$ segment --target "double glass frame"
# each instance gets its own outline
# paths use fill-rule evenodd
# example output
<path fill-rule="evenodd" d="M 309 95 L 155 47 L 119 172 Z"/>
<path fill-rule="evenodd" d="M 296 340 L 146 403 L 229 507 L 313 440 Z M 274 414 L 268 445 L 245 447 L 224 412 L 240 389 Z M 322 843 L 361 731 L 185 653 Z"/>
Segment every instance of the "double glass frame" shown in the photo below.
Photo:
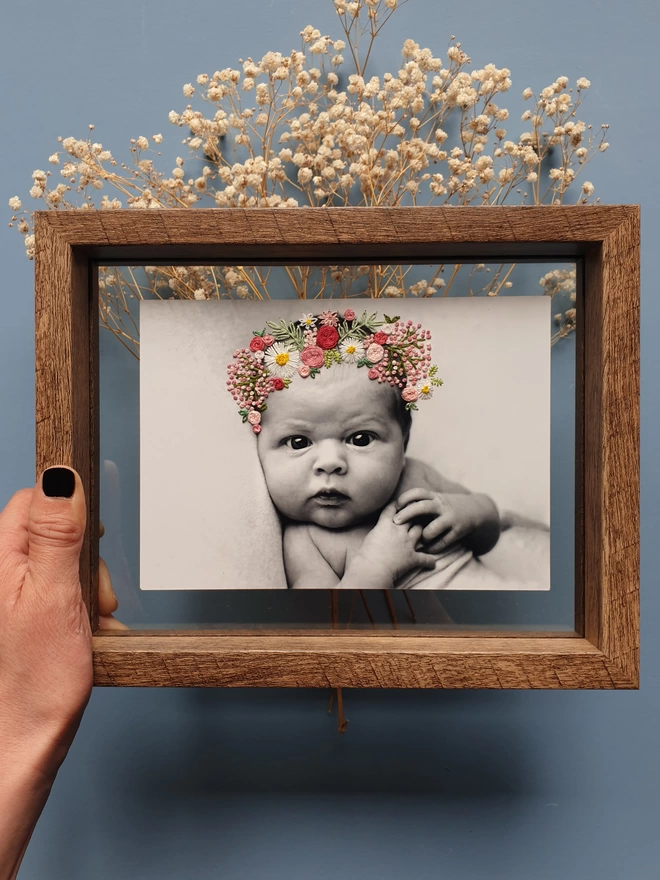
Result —
<path fill-rule="evenodd" d="M 36 219 L 37 469 L 68 463 L 80 472 L 88 495 L 89 525 L 81 562 L 81 581 L 94 631 L 95 683 L 108 685 L 555 688 L 639 686 L 639 209 L 634 206 L 550 206 L 509 208 L 359 208 L 271 210 L 41 212 Z M 486 261 L 572 261 L 577 266 L 575 394 L 575 632 L 516 632 L 438 628 L 367 630 L 268 627 L 204 631 L 202 622 L 193 629 L 99 632 L 96 606 L 99 546 L 100 424 L 98 329 L 98 269 L 99 265 L 254 264 L 281 265 L 367 263 L 405 264 Z"/>

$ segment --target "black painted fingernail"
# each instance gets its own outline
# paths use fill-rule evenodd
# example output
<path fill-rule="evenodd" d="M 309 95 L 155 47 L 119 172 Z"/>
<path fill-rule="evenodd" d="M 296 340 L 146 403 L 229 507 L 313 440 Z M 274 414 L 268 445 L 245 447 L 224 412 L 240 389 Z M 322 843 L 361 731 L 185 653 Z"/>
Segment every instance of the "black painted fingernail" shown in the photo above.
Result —
<path fill-rule="evenodd" d="M 52 467 L 44 471 L 42 478 L 42 487 L 44 494 L 48 497 L 72 498 L 75 488 L 75 476 L 73 471 L 63 467 Z"/>

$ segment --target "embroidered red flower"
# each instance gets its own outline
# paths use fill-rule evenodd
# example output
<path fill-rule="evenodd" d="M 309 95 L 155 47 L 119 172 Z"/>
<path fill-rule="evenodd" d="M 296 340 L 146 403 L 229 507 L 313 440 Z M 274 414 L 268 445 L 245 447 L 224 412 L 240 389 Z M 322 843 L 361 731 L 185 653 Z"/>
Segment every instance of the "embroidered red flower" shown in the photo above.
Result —
<path fill-rule="evenodd" d="M 284 382 L 280 377 L 274 377 L 272 380 L 272 386 L 274 390 L 281 390 L 285 387 Z"/>
<path fill-rule="evenodd" d="M 262 338 L 265 346 L 268 347 L 273 344 L 275 340 L 273 336 L 269 334 L 265 334 Z"/>
<path fill-rule="evenodd" d="M 304 364 L 311 368 L 317 368 L 323 366 L 324 362 L 324 354 L 322 349 L 318 346 L 307 346 L 301 353 L 301 359 Z"/>
<path fill-rule="evenodd" d="M 346 321 L 351 321 L 355 319 L 356 315 L 356 313 L 351 309 L 346 309 L 343 316 Z"/>
<path fill-rule="evenodd" d="M 251 351 L 255 352 L 259 351 L 263 351 L 266 345 L 264 338 L 258 336 L 254 336 L 249 343 L 249 347 Z"/>
<path fill-rule="evenodd" d="M 336 328 L 332 326 L 321 326 L 317 332 L 316 342 L 318 347 L 325 350 L 329 350 L 335 347 L 339 339 L 339 334 Z"/>
<path fill-rule="evenodd" d="M 379 331 L 374 334 L 373 341 L 379 345 L 383 345 L 388 342 L 388 338 L 387 334 L 381 331 Z"/>

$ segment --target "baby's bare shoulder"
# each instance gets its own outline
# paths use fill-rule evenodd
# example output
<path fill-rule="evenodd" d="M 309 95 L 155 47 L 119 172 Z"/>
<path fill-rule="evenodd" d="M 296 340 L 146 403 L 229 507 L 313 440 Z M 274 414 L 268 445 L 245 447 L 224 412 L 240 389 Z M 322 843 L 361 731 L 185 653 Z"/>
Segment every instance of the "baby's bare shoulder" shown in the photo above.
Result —
<path fill-rule="evenodd" d="M 403 471 L 399 483 L 398 491 L 405 491 L 412 488 L 429 488 L 441 491 L 439 487 L 444 485 L 445 479 L 441 473 L 434 467 L 418 459 L 410 457 L 406 457 Z"/>

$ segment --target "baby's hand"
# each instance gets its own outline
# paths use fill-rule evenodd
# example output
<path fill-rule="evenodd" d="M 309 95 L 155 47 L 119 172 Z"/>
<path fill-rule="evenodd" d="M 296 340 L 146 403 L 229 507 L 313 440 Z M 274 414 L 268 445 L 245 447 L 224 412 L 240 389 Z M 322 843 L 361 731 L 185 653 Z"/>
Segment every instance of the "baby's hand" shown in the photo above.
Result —
<path fill-rule="evenodd" d="M 438 553 L 456 542 L 473 534 L 483 527 L 489 529 L 495 527 L 499 536 L 499 516 L 494 504 L 487 496 L 467 493 L 456 494 L 440 493 L 422 487 L 405 491 L 396 502 L 398 511 L 393 518 L 394 524 L 403 525 L 415 522 L 421 527 L 421 541 L 425 551 Z"/>
<path fill-rule="evenodd" d="M 417 567 L 431 568 L 435 565 L 435 558 L 427 553 L 415 550 L 422 534 L 422 527 L 414 523 L 399 524 L 395 522 L 396 504 L 392 502 L 384 508 L 375 526 L 366 537 L 358 554 L 360 567 L 370 573 L 368 586 L 374 588 L 389 589 L 401 577 Z"/>

